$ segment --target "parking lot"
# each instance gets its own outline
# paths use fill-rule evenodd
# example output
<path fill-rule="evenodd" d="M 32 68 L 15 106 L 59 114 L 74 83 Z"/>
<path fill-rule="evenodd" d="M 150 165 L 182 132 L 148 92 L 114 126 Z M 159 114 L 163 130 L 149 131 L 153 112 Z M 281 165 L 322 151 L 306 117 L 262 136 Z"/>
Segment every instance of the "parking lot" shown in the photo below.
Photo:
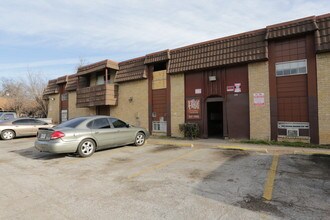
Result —
<path fill-rule="evenodd" d="M 227 150 L 208 147 L 182 147 L 170 145 L 161 145 L 147 144 L 141 147 L 128 146 L 97 152 L 90 158 L 80 158 L 73 155 L 58 155 L 38 152 L 33 147 L 34 138 L 21 138 L 8 141 L 0 141 L 0 182 L 1 186 L 0 197 L 0 219 L 166 219 L 329 219 L 330 213 L 330 155 L 301 155 L 285 154 L 281 155 L 261 152 L 234 150 Z"/>

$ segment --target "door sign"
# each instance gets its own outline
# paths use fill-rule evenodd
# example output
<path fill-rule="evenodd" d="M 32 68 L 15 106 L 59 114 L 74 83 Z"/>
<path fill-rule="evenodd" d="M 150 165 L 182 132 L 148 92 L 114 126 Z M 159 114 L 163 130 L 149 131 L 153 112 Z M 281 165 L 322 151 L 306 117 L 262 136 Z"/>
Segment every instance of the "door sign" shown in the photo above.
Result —
<path fill-rule="evenodd" d="M 264 106 L 265 104 L 265 100 L 264 93 L 254 93 L 253 95 L 254 105 L 257 106 Z"/>
<path fill-rule="evenodd" d="M 199 98 L 188 98 L 186 104 L 186 109 L 187 119 L 200 119 L 201 117 L 201 102 Z"/>
<path fill-rule="evenodd" d="M 241 83 L 235 83 L 234 86 L 234 92 L 236 93 L 240 93 L 241 91 Z"/>

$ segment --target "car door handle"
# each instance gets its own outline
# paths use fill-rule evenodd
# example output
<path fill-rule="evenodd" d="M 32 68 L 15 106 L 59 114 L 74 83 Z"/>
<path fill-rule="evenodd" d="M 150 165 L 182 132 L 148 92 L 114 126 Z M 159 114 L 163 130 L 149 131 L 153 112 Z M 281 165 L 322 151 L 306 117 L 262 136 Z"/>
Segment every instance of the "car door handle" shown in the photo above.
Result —
<path fill-rule="evenodd" d="M 94 134 L 99 134 L 99 132 L 94 132 Z"/>

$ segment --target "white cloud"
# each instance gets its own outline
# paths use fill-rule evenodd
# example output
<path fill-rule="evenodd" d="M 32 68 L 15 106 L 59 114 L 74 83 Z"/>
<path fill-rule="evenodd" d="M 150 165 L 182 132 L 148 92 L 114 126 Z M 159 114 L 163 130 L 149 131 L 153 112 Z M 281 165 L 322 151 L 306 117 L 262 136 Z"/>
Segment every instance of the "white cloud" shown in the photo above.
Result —
<path fill-rule="evenodd" d="M 68 1 L 64 0 L 50 1 L 35 0 L 31 1 L 13 0 L 8 3 L 0 2 L 0 12 L 2 16 L 0 23 L 0 31 L 8 33 L 17 34 L 21 36 L 34 36 L 36 40 L 35 44 L 47 42 L 61 47 L 78 46 L 95 49 L 121 49 L 128 50 L 146 47 L 158 49 L 163 49 L 228 35 L 263 27 L 273 23 L 326 12 L 330 10 L 330 5 L 327 0 L 311 1 L 303 1 L 299 0 L 289 1 L 264 1 L 260 0 L 248 1 L 218 1 L 214 0 L 206 1 L 187 0 L 179 1 L 152 0 L 138 1 L 116 1 L 98 0 L 94 1 L 80 0 Z M 22 41 L 21 43 L 32 43 Z"/>
<path fill-rule="evenodd" d="M 120 1 L 108 0 L 56 0 L 52 1 L 44 0 L 14 0 L 0 2 L 0 12 L 1 16 L 0 23 L 0 47 L 11 45 L 18 47 L 27 46 L 37 51 L 40 44 L 50 49 L 49 53 L 52 53 L 51 48 L 58 48 L 72 50 L 79 48 L 92 56 L 109 54 L 109 57 L 103 57 L 98 60 L 109 58 L 120 61 L 164 49 L 172 49 L 181 46 L 261 28 L 273 24 L 312 15 L 318 15 L 330 12 L 330 5 L 328 0 L 290 0 L 267 1 L 261 0 L 234 0 L 230 1 L 218 0 L 183 0 L 179 1 L 161 0 L 124 0 Z M 31 62 L 25 61 L 16 61 L 14 57 L 12 62 L 0 63 L 0 75 L 3 70 L 14 70 L 30 68 L 43 71 L 46 67 L 50 67 L 54 70 L 57 65 L 60 75 L 64 70 L 72 72 L 79 58 L 58 59 L 43 57 Z M 95 57 L 90 62 L 97 61 Z M 65 68 L 59 66 L 71 66 Z"/>

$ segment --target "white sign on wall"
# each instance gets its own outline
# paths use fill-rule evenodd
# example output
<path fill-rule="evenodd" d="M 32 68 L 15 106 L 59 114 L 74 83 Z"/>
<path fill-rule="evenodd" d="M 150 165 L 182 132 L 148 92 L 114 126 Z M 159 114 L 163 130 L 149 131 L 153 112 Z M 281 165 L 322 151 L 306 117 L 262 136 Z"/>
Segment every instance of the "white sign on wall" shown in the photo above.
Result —
<path fill-rule="evenodd" d="M 240 93 L 241 91 L 241 83 L 235 83 L 234 86 L 234 92 L 236 93 Z"/>
<path fill-rule="evenodd" d="M 202 89 L 195 89 L 195 94 L 201 94 L 202 93 Z"/>
<path fill-rule="evenodd" d="M 253 94 L 254 104 L 256 106 L 264 106 L 265 104 L 265 102 L 264 93 L 255 93 Z"/>
<path fill-rule="evenodd" d="M 66 110 L 61 110 L 61 122 L 63 122 L 67 121 L 68 111 Z"/>

